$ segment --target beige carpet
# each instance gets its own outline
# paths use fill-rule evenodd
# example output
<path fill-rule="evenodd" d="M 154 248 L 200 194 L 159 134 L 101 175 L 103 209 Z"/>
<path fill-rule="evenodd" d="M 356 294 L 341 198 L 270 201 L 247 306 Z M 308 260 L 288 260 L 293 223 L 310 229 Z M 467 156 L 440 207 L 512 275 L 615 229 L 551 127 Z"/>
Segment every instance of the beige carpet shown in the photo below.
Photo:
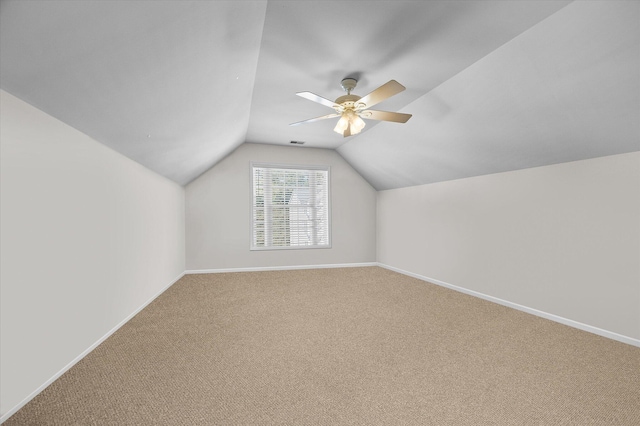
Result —
<path fill-rule="evenodd" d="M 640 425 L 640 349 L 575 329 L 375 267 L 294 271 L 197 275 L 186 276 L 8 420 L 5 425 L 441 425 L 523 424 L 578 425 Z"/>

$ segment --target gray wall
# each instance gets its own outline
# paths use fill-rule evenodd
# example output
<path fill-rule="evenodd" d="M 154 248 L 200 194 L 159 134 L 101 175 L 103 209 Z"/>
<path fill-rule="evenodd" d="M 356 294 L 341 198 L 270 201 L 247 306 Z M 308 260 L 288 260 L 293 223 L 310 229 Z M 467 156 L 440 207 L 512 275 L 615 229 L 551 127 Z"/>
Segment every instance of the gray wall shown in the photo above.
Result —
<path fill-rule="evenodd" d="M 186 187 L 186 260 L 187 270 L 195 270 L 333 264 L 375 262 L 376 191 L 334 150 L 245 143 L 221 162 Z M 250 161 L 300 165 L 329 165 L 331 169 L 331 199 L 332 247 L 327 249 L 276 250 L 272 251 L 250 251 L 250 208 L 251 204 Z"/>
<path fill-rule="evenodd" d="M 0 121 L 1 160 L 0 265 L 1 320 L 0 349 L 1 411 L 3 415 L 14 408 L 182 274 L 184 270 L 184 189 L 93 140 L 74 129 L 5 92 L 0 92 Z"/>
<path fill-rule="evenodd" d="M 406 271 L 636 339 L 640 337 L 640 152 L 556 165 L 379 192 L 377 208 L 377 262 Z"/>

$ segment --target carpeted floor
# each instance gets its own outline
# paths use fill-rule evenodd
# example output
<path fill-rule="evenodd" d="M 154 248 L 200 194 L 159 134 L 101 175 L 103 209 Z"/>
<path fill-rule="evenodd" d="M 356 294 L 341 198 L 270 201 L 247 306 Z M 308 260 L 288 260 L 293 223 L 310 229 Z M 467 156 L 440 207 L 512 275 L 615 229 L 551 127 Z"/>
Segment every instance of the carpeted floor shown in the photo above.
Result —
<path fill-rule="evenodd" d="M 13 416 L 4 425 L 467 425 L 499 424 L 640 425 L 640 349 L 375 267 L 198 275 L 187 275 Z"/>

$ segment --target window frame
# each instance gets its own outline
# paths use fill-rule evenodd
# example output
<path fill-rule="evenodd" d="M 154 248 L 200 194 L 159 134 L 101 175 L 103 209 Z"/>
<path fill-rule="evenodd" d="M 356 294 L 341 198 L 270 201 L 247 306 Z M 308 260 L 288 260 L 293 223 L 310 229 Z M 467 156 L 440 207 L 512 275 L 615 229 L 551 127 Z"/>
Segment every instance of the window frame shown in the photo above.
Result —
<path fill-rule="evenodd" d="M 314 165 L 292 164 L 257 162 L 251 161 L 249 169 L 250 173 L 250 207 L 249 223 L 250 225 L 250 251 L 292 250 L 324 249 L 328 249 L 332 248 L 331 192 L 331 167 L 328 165 Z M 314 171 L 319 170 L 327 172 L 327 223 L 328 241 L 326 245 L 311 245 L 289 246 L 266 246 L 262 247 L 254 245 L 254 218 L 253 214 L 254 204 L 254 168 L 262 168 L 285 169 Z"/>

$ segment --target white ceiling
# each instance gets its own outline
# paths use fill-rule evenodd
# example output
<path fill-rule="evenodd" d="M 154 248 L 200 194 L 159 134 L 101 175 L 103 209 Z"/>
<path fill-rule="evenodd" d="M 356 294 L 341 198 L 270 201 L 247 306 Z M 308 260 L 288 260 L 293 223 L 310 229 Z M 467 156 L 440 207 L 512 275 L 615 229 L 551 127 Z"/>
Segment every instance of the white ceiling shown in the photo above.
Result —
<path fill-rule="evenodd" d="M 395 188 L 640 150 L 640 2 L 636 1 L 287 1 L 10 1 L 2 0 L 0 7 L 0 87 L 153 170 L 183 185 L 190 182 L 244 142 L 290 145 L 290 140 L 303 140 L 306 147 L 334 148 L 377 189 Z M 362 96 L 393 78 L 408 88 L 375 108 L 414 114 L 407 124 L 369 121 L 361 134 L 346 139 L 332 131 L 336 119 L 292 127 L 287 124 L 333 112 L 327 108 L 294 95 L 307 90 L 332 100 L 343 94 L 339 82 L 349 75 L 360 80 L 354 92 Z"/>

